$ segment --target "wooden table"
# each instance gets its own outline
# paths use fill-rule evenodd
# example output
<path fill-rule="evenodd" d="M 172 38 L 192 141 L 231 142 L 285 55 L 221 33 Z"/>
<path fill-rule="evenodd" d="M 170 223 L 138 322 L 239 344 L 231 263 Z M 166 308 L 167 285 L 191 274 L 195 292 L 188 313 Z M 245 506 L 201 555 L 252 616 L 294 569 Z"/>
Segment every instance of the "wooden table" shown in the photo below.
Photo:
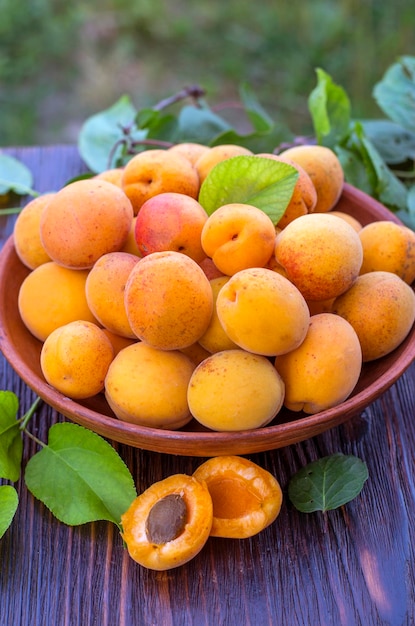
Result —
<path fill-rule="evenodd" d="M 71 528 L 57 521 L 42 504 L 28 492 L 22 479 L 16 484 L 21 502 L 12 524 L 0 542 L 0 626 L 165 626 L 322 625 L 361 626 L 382 625 L 415 625 L 415 362 L 389 391 L 357 417 L 342 426 L 299 444 L 249 457 L 277 476 L 285 494 L 280 516 L 269 528 L 249 540 L 210 539 L 200 554 L 185 566 L 161 574 L 142 568 L 129 557 L 115 526 L 104 521 Z M 368 464 L 369 477 L 360 496 L 342 508 L 325 514 L 301 514 L 288 502 L 287 487 L 290 477 L 306 463 L 335 452 L 357 455 Z M 35 176 L 34 188 L 39 191 L 55 190 L 70 178 L 86 170 L 74 146 L 11 149 L 7 151 L 27 164 Z M 204 459 L 174 456 L 143 451 L 113 443 L 132 472 L 139 492 L 158 480 L 177 472 L 191 473 Z M 31 405 L 34 395 L 1 357 L 1 389 L 12 390 L 19 396 L 22 414 Z M 31 431 L 45 441 L 49 427 L 63 418 L 44 404 L 31 423 Z M 0 217 L 2 244 L 12 231 L 14 218 Z M 36 444 L 25 438 L 24 463 L 37 451 Z"/>

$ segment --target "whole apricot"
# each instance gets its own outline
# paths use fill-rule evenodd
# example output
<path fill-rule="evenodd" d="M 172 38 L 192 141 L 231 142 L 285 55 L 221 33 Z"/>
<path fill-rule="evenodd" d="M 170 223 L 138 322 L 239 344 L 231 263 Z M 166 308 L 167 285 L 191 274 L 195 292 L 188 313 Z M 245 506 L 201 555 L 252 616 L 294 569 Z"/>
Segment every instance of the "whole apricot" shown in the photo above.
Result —
<path fill-rule="evenodd" d="M 206 153 L 210 150 L 209 146 L 193 142 L 183 142 L 174 145 L 167 149 L 174 154 L 179 154 L 185 157 L 194 165 L 200 156 Z"/>
<path fill-rule="evenodd" d="M 211 147 L 198 158 L 194 164 L 199 176 L 200 184 L 202 184 L 213 167 L 223 161 L 235 156 L 253 155 L 252 151 L 242 146 L 234 144 L 224 144 Z"/>
<path fill-rule="evenodd" d="M 276 357 L 275 366 L 285 384 L 286 390 L 284 404 L 288 409 L 313 414 L 336 406 L 345 400 L 352 392 L 360 376 L 362 364 L 362 353 L 358 337 L 352 326 L 344 319 L 331 313 L 320 313 L 312 316 L 306 337 L 302 344 L 296 349 L 287 354 Z"/>
<path fill-rule="evenodd" d="M 135 236 L 135 228 L 137 216 L 134 216 L 132 221 L 128 235 L 126 241 L 120 249 L 121 252 L 126 252 L 131 254 L 135 254 L 136 256 L 141 257 L 141 254 L 138 248 Z"/>
<path fill-rule="evenodd" d="M 293 282 L 307 300 L 325 300 L 336 297 L 348 289 L 359 274 L 362 263 L 363 255 L 362 245 L 358 234 L 351 225 L 341 218 L 328 213 L 312 213 L 298 218 L 286 226 L 276 238 L 275 255 L 277 262 L 283 266 L 289 280 Z"/>
<path fill-rule="evenodd" d="M 372 361 L 389 353 L 401 344 L 411 329 L 415 319 L 415 293 L 409 285 L 394 273 L 382 271 L 374 271 L 359 276 L 347 292 L 335 299 L 332 307 L 332 311 L 345 319 L 351 324 L 358 335 L 362 350 L 364 362 Z"/>
<path fill-rule="evenodd" d="M 127 511 L 121 516 L 122 536 L 132 559 L 144 567 L 158 571 L 169 570 L 187 563 L 200 552 L 209 537 L 213 516 L 212 500 L 205 484 L 194 477 L 183 474 L 174 474 L 151 485 L 134 500 Z"/>
<path fill-rule="evenodd" d="M 334 208 L 342 193 L 344 184 L 344 173 L 339 159 L 334 151 L 327 147 L 318 145 L 302 145 L 289 148 L 281 153 L 281 157 L 290 159 L 302 167 L 310 177 L 316 190 L 317 196 L 317 201 L 314 210 L 316 212 L 327 212 Z"/>
<path fill-rule="evenodd" d="M 270 361 L 265 357 L 238 349 L 216 352 L 200 363 L 193 372 L 188 387 L 188 401 L 191 414 L 204 426 L 215 431 L 234 431 L 249 430 L 265 426 L 276 416 L 282 406 L 284 395 L 284 384 Z"/>
<path fill-rule="evenodd" d="M 95 175 L 95 178 L 109 182 L 121 188 L 122 188 L 122 184 L 123 168 L 121 167 L 117 167 L 115 168 L 107 169 Z"/>
<path fill-rule="evenodd" d="M 131 271 L 125 287 L 125 305 L 128 319 L 133 331 L 138 338 L 154 347 L 162 349 L 182 349 L 198 341 L 208 327 L 213 311 L 213 294 L 209 281 L 200 266 L 188 256 L 175 251 L 153 252 L 142 258 Z"/>
<path fill-rule="evenodd" d="M 217 317 L 230 340 L 245 350 L 266 356 L 273 356 L 291 351 L 302 342 L 307 332 L 309 321 L 309 311 L 306 301 L 296 286 L 283 276 L 272 270 L 264 268 L 251 268 L 237 273 L 224 284 L 217 295 L 216 304 Z"/>
<path fill-rule="evenodd" d="M 211 320 L 204 334 L 199 339 L 198 343 L 209 353 L 213 353 L 229 349 L 233 349 L 238 347 L 229 337 L 226 333 L 219 319 L 216 308 L 216 302 L 218 294 L 222 287 L 228 282 L 229 278 L 228 276 L 223 276 L 211 280 L 210 282 L 212 289 L 214 305 Z"/>
<path fill-rule="evenodd" d="M 197 199 L 200 185 L 198 173 L 190 161 L 185 156 L 167 150 L 153 149 L 136 154 L 125 166 L 122 181 L 124 191 L 132 203 L 134 214 L 138 213 L 145 201 L 154 196 L 164 192 L 175 192 L 187 195 Z"/>
<path fill-rule="evenodd" d="M 246 539 L 257 534 L 274 522 L 280 511 L 283 497 L 280 485 L 276 478 L 269 472 L 252 461 L 239 456 L 222 456 L 210 458 L 200 465 L 192 475 L 205 483 L 212 499 L 213 507 L 213 519 L 210 535 L 216 537 Z"/>
<path fill-rule="evenodd" d="M 182 352 L 173 350 L 160 350 L 152 347 L 142 342 L 136 342 L 120 351 L 114 358 L 108 370 L 105 382 L 105 395 L 109 405 L 117 417 L 121 420 L 149 427 L 175 430 L 183 426 L 190 421 L 191 417 L 187 400 L 187 387 L 196 364 Z"/>
<path fill-rule="evenodd" d="M 51 259 L 44 247 L 40 237 L 40 221 L 42 212 L 45 206 L 51 199 L 53 193 L 47 193 L 35 198 L 25 205 L 18 215 L 15 222 L 13 232 L 15 250 L 22 263 L 31 270 L 44 263 L 51 261 Z"/>
<path fill-rule="evenodd" d="M 88 270 L 76 270 L 63 267 L 52 261 L 41 265 L 30 272 L 20 286 L 18 297 L 18 309 L 23 322 L 30 332 L 41 341 L 45 341 L 46 337 L 55 329 L 72 321 L 81 320 L 98 323 L 88 305 L 85 292 L 86 281 L 88 274 Z"/>
<path fill-rule="evenodd" d="M 119 335 L 105 328 L 102 328 L 103 331 L 109 339 L 113 347 L 114 352 L 114 356 L 118 354 L 122 349 L 137 342 L 138 340 Z"/>
<path fill-rule="evenodd" d="M 76 399 L 83 399 L 94 396 L 103 390 L 105 377 L 114 355 L 112 344 L 101 328 L 93 323 L 85 321 L 74 321 L 56 329 L 48 335 L 41 349 L 40 361 L 42 373 L 49 384 L 69 398 Z"/>
<path fill-rule="evenodd" d="M 224 274 L 230 276 L 243 269 L 254 267 L 264 267 L 272 255 L 275 244 L 275 228 L 271 220 L 264 211 L 252 205 L 240 203 L 233 203 L 221 206 L 209 216 L 203 227 L 201 235 L 201 244 L 206 255 L 212 259 L 216 267 Z"/>
<path fill-rule="evenodd" d="M 40 235 L 45 250 L 53 260 L 63 266 L 76 269 L 89 269 L 99 257 L 106 253 L 119 250 L 126 241 L 133 216 L 133 210 L 130 202 L 122 190 L 112 183 L 98 179 L 92 178 L 73 182 L 56 192 L 43 210 L 40 225 Z"/>
<path fill-rule="evenodd" d="M 332 210 L 329 214 L 334 215 L 340 217 L 350 224 L 354 229 L 358 233 L 363 227 L 362 223 L 356 218 L 349 214 L 342 211 L 336 210 Z"/>

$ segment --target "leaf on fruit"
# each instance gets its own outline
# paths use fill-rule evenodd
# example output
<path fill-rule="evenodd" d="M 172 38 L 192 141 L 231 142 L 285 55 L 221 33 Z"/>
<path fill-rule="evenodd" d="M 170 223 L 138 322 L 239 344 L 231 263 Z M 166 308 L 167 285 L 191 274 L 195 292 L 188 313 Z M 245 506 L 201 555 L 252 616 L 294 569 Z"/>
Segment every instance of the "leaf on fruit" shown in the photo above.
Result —
<path fill-rule="evenodd" d="M 373 95 L 378 105 L 389 118 L 410 131 L 415 132 L 415 57 L 407 56 L 402 56 L 397 62 L 388 68 L 381 81 L 374 86 Z"/>
<path fill-rule="evenodd" d="M 17 509 L 19 501 L 17 491 L 13 486 L 8 485 L 0 486 L 0 538 L 3 536 L 11 524 Z"/>
<path fill-rule="evenodd" d="M 97 434 L 76 424 L 58 423 L 50 427 L 48 444 L 30 459 L 26 467 L 25 478 L 26 485 L 32 494 L 46 505 L 59 520 L 68 525 L 76 525 L 99 520 L 107 520 L 119 525 L 122 513 L 125 512 L 137 494 L 131 474 L 121 458 L 110 444 Z"/>
<path fill-rule="evenodd" d="M 332 148 L 337 144 L 341 142 L 348 132 L 350 123 L 351 108 L 349 99 L 346 93 L 342 87 L 334 83 L 330 75 L 321 69 L 317 67 L 317 85 L 310 94 L 308 100 L 308 106 L 312 119 L 316 137 L 319 144 Z"/>
<path fill-rule="evenodd" d="M 298 171 L 291 165 L 264 157 L 243 155 L 229 158 L 215 165 L 202 184 L 199 195 L 199 201 L 209 215 L 221 206 L 231 203 L 242 203 L 252 205 L 264 211 L 276 225 L 280 220 L 292 196 L 294 188 L 298 178 Z"/>
<path fill-rule="evenodd" d="M 31 171 L 22 163 L 17 159 L 9 155 L 4 154 L 0 154 L 0 195 L 7 194 L 10 190 L 20 195 L 36 195 L 32 188 L 33 182 L 33 177 Z"/>
<path fill-rule="evenodd" d="M 0 391 L 0 478 L 17 481 L 20 475 L 23 445 L 19 422 L 17 420 L 17 414 L 19 403 L 17 396 L 12 391 Z"/>
<path fill-rule="evenodd" d="M 291 502 L 299 511 L 307 513 L 318 511 L 326 511 L 335 509 L 354 499 L 361 491 L 368 477 L 368 472 L 366 464 L 355 456 L 338 453 L 333 455 L 327 456 L 309 464 L 297 472 L 291 479 L 288 486 L 288 495 Z"/>

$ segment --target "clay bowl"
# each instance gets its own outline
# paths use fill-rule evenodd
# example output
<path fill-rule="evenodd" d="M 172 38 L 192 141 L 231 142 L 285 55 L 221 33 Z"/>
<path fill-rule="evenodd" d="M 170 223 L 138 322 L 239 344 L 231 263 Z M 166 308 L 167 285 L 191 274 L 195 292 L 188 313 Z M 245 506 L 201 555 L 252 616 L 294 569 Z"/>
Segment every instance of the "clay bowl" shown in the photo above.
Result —
<path fill-rule="evenodd" d="M 46 383 L 42 375 L 39 362 L 41 343 L 28 332 L 19 316 L 17 302 L 19 288 L 28 271 L 15 254 L 12 235 L 7 241 L 0 255 L 0 349 L 20 378 L 49 405 L 69 419 L 109 439 L 142 449 L 171 454 L 204 457 L 228 454 L 246 454 L 279 448 L 308 439 L 340 424 L 357 415 L 390 387 L 403 373 L 415 359 L 415 327 L 404 342 L 392 353 L 378 360 L 364 365 L 360 379 L 352 395 L 344 402 L 338 406 L 311 416 L 283 409 L 270 425 L 256 430 L 226 433 L 208 431 L 193 421 L 182 430 L 172 431 L 138 426 L 120 421 L 113 415 L 102 393 L 83 402 L 73 401 L 52 388 Z M 355 217 L 364 225 L 370 222 L 386 219 L 400 223 L 398 219 L 383 206 L 362 192 L 346 184 L 336 209 L 346 212 Z"/>

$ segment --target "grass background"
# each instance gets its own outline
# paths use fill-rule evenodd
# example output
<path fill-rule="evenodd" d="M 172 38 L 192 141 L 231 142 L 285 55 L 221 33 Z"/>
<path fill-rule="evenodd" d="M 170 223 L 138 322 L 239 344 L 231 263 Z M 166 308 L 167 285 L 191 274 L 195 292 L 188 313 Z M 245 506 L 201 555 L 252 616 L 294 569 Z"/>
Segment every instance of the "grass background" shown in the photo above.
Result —
<path fill-rule="evenodd" d="M 207 91 L 207 100 L 212 105 L 237 99 L 239 84 L 246 81 L 255 88 L 258 98 L 274 119 L 282 120 L 295 134 L 308 134 L 311 130 L 306 98 L 316 83 L 315 68 L 321 67 L 350 94 L 353 117 L 382 117 L 372 97 L 373 86 L 381 79 L 386 69 L 402 54 L 414 55 L 415 12 L 411 0 L 337 0 L 279 0 L 245 3 L 234 0 L 191 3 L 184 0 L 92 0 L 87 3 L 82 0 L 0 0 L 0 146 L 75 142 L 83 121 L 89 116 L 112 105 L 124 92 L 129 94 L 137 108 L 154 104 L 190 84 L 198 84 Z"/>

